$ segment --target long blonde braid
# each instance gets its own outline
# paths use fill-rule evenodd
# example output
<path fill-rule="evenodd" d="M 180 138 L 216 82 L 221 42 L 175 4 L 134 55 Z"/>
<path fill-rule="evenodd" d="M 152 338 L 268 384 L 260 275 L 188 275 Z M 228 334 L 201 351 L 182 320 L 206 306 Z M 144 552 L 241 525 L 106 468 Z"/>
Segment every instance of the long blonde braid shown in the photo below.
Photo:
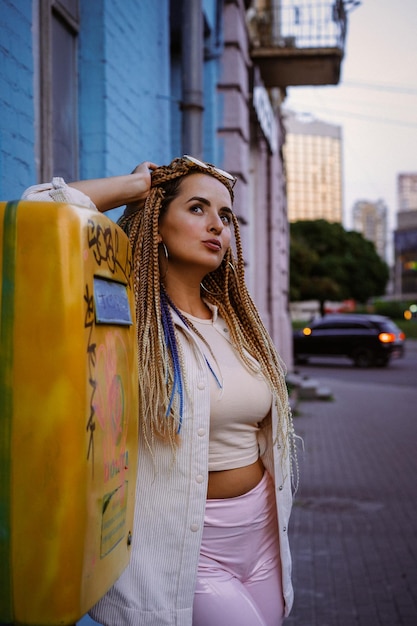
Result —
<path fill-rule="evenodd" d="M 284 459 L 288 453 L 292 461 L 292 478 L 297 489 L 298 479 L 297 454 L 294 429 L 286 382 L 286 368 L 273 342 L 260 317 L 257 309 L 248 291 L 244 276 L 244 261 L 238 221 L 234 214 L 233 220 L 236 244 L 236 259 L 233 258 L 232 249 L 228 250 L 228 255 L 220 268 L 206 276 L 203 283 L 207 290 L 205 298 L 218 307 L 219 314 L 227 321 L 232 341 L 237 349 L 242 360 L 250 369 L 255 370 L 254 362 L 247 357 L 247 352 L 256 359 L 271 389 L 278 412 L 279 420 L 275 443 L 281 446 Z"/>
<path fill-rule="evenodd" d="M 178 192 L 178 187 L 183 177 L 196 172 L 208 174 L 220 180 L 227 188 L 233 201 L 233 191 L 229 181 L 219 174 L 213 165 L 206 169 L 179 157 L 167 166 L 158 167 L 152 174 L 151 190 L 142 209 L 132 212 L 128 207 L 118 224 L 127 232 L 132 247 L 138 328 L 139 390 L 140 396 L 140 419 L 142 431 L 148 446 L 152 449 L 155 436 L 164 440 L 175 448 L 178 443 L 178 429 L 181 419 L 178 402 L 173 403 L 168 417 L 165 413 L 170 403 L 174 378 L 174 368 L 173 357 L 168 348 L 161 316 L 161 281 L 158 248 L 158 224 L 161 215 Z M 247 367 L 253 369 L 253 363 L 247 356 L 247 352 L 257 360 L 272 391 L 279 415 L 279 421 L 277 437 L 284 448 L 283 452 L 294 455 L 294 434 L 285 378 L 285 367 L 261 319 L 246 286 L 244 274 L 244 262 L 238 220 L 233 214 L 233 222 L 236 245 L 236 256 L 229 247 L 220 267 L 206 276 L 202 283 L 202 295 L 219 309 L 220 315 L 227 321 L 232 341 Z"/>

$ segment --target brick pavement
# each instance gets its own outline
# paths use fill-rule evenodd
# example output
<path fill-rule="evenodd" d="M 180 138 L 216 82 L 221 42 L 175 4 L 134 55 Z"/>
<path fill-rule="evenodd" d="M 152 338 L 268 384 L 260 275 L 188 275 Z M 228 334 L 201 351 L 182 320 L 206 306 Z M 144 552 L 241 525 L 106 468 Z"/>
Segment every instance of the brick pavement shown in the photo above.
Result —
<path fill-rule="evenodd" d="M 304 401 L 299 404 L 299 415 L 295 417 L 295 428 L 304 441 L 306 451 L 300 453 L 301 485 L 295 500 L 290 530 L 293 557 L 295 605 L 284 626 L 417 626 L 417 388 L 367 384 L 365 370 L 361 383 L 320 379 L 333 393 L 334 401 Z"/>

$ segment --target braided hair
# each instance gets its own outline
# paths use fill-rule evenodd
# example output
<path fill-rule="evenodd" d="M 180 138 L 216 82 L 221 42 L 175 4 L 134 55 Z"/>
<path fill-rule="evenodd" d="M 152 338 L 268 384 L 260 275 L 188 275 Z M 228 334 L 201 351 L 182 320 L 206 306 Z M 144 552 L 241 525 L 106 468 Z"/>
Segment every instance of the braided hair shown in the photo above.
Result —
<path fill-rule="evenodd" d="M 171 304 L 162 285 L 159 263 L 158 227 L 160 218 L 166 211 L 171 201 L 177 196 L 181 182 L 185 176 L 195 173 L 203 173 L 214 177 L 224 184 L 229 191 L 232 203 L 234 199 L 232 184 L 213 165 L 203 167 L 184 158 L 176 158 L 169 165 L 159 167 L 151 173 L 151 189 L 143 207 L 133 212 L 128 206 L 118 223 L 127 234 L 132 248 L 134 275 L 134 287 L 138 325 L 139 391 L 141 430 L 147 444 L 151 451 L 156 436 L 176 448 L 179 443 L 182 415 L 182 403 L 186 376 L 182 368 L 181 349 L 176 337 Z M 285 377 L 285 367 L 260 317 L 246 286 L 244 275 L 244 263 L 239 225 L 236 215 L 232 214 L 235 239 L 235 252 L 229 247 L 220 266 L 205 276 L 201 284 L 203 297 L 218 308 L 219 313 L 228 324 L 231 339 L 242 360 L 249 369 L 254 369 L 253 361 L 247 357 L 247 352 L 256 359 L 272 391 L 280 418 L 277 436 L 287 453 L 292 453 L 293 430 Z"/>

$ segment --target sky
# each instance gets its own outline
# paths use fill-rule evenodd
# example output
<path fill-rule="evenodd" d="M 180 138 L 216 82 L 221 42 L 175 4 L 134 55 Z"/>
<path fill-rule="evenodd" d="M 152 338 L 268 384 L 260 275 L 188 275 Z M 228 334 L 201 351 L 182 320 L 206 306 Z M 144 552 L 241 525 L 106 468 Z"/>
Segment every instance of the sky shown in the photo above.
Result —
<path fill-rule="evenodd" d="M 383 200 L 389 209 L 389 228 L 391 232 L 397 225 L 396 213 L 398 209 L 397 186 L 397 174 L 405 172 L 417 172 L 417 0 L 362 0 L 361 5 L 349 12 L 347 35 L 339 85 L 322 87 L 288 87 L 285 107 L 300 113 L 311 114 L 315 118 L 341 126 L 343 139 L 344 226 L 349 229 L 352 223 L 351 216 L 352 207 L 357 200 Z"/>

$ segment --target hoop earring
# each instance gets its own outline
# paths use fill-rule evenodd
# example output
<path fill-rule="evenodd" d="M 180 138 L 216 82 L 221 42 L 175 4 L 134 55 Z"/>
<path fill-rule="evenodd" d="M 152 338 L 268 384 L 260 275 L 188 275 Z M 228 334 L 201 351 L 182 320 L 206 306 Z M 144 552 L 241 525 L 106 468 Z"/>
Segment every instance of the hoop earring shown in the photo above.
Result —
<path fill-rule="evenodd" d="M 167 248 L 164 242 L 160 242 L 160 244 L 158 244 L 162 246 L 163 253 L 165 258 L 166 267 L 165 271 L 163 275 L 160 275 L 160 279 L 162 280 L 166 277 L 168 270 L 168 266 L 169 256 Z"/>
<path fill-rule="evenodd" d="M 215 297 L 219 297 L 223 295 L 221 294 L 223 293 L 219 292 L 218 293 L 212 292 L 206 288 L 202 282 L 200 282 L 200 286 L 204 291 L 210 295 L 214 296 Z"/>

